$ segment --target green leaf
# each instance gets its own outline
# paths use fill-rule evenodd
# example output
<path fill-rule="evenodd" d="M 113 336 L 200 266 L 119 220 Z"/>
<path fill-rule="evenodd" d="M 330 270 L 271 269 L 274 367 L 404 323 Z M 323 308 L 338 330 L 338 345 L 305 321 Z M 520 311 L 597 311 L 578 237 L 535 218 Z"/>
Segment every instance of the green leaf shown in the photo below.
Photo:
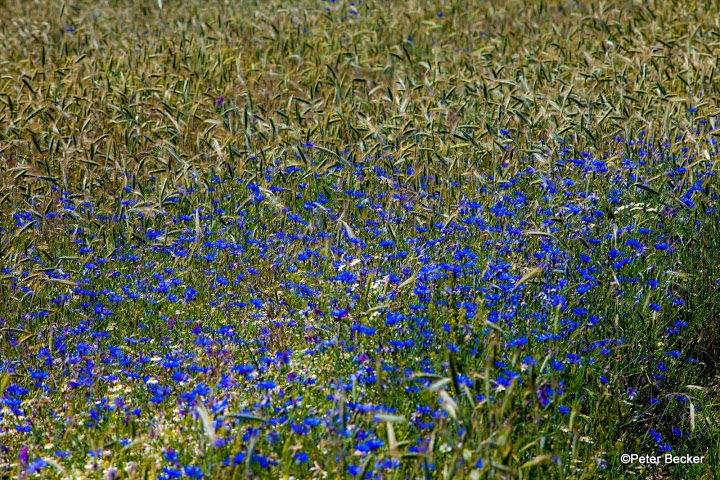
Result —
<path fill-rule="evenodd" d="M 512 290 L 516 290 L 520 286 L 529 281 L 543 272 L 545 270 L 541 267 L 537 267 L 530 270 L 523 275 L 514 286 Z"/>
<path fill-rule="evenodd" d="M 1 379 L 0 377 L 0 396 L 4 394 L 5 390 L 10 383 L 11 377 L 11 375 L 6 373 L 6 375 L 5 373 Z"/>
<path fill-rule="evenodd" d="M 523 464 L 520 468 L 522 469 L 526 469 L 541 465 L 548 463 L 552 461 L 552 455 L 546 454 L 542 454 L 544 455 L 539 455 L 528 461 Z"/>
<path fill-rule="evenodd" d="M 225 415 L 226 417 L 235 418 L 246 421 L 265 422 L 266 420 L 265 418 L 260 416 L 244 413 L 232 413 Z"/>
<path fill-rule="evenodd" d="M 401 416 L 386 414 L 376 414 L 373 418 L 375 421 L 391 423 L 402 423 L 407 421 L 405 417 Z"/>

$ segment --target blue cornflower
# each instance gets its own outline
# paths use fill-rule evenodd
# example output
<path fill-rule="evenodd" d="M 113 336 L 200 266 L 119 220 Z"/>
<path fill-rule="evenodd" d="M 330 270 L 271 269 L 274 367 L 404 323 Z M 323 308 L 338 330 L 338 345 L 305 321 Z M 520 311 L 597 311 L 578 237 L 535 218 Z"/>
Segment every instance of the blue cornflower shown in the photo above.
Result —
<path fill-rule="evenodd" d="M 162 471 L 161 479 L 162 478 L 168 479 L 175 478 L 181 478 L 182 476 L 182 471 L 168 467 L 164 467 Z"/>
<path fill-rule="evenodd" d="M 199 466 L 192 466 L 188 465 L 183 468 L 183 470 L 186 476 L 190 478 L 200 479 L 204 477 L 204 473 Z"/>
<path fill-rule="evenodd" d="M 296 464 L 300 464 L 305 463 L 309 461 L 309 456 L 304 452 L 297 452 L 294 456 L 294 461 Z"/>

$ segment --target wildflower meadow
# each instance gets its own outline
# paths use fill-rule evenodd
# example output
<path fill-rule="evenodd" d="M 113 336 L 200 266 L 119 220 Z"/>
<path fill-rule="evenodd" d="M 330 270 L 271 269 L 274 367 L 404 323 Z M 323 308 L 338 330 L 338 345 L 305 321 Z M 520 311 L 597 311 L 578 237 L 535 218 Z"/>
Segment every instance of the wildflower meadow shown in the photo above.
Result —
<path fill-rule="evenodd" d="M 475 479 L 714 478 L 720 471 L 720 182 L 720 22 L 713 2 L 385 0 L 0 0 L 0 479 Z"/>

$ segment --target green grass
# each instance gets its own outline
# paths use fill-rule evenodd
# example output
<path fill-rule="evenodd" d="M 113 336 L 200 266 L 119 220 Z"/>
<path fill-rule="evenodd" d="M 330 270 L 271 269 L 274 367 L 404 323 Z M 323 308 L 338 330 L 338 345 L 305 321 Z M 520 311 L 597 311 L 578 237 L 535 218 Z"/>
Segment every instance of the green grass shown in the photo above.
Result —
<path fill-rule="evenodd" d="M 583 4 L 509 1 L 502 6 L 458 1 L 267 2 L 173 1 L 37 2 L 0 0 L 0 325 L 0 478 L 165 478 L 202 471 L 206 478 L 712 478 L 719 469 L 720 227 L 718 212 L 718 28 L 710 4 L 664 2 Z M 676 455 L 704 455 L 701 465 L 622 465 L 621 454 L 659 455 L 668 447 Z"/>

